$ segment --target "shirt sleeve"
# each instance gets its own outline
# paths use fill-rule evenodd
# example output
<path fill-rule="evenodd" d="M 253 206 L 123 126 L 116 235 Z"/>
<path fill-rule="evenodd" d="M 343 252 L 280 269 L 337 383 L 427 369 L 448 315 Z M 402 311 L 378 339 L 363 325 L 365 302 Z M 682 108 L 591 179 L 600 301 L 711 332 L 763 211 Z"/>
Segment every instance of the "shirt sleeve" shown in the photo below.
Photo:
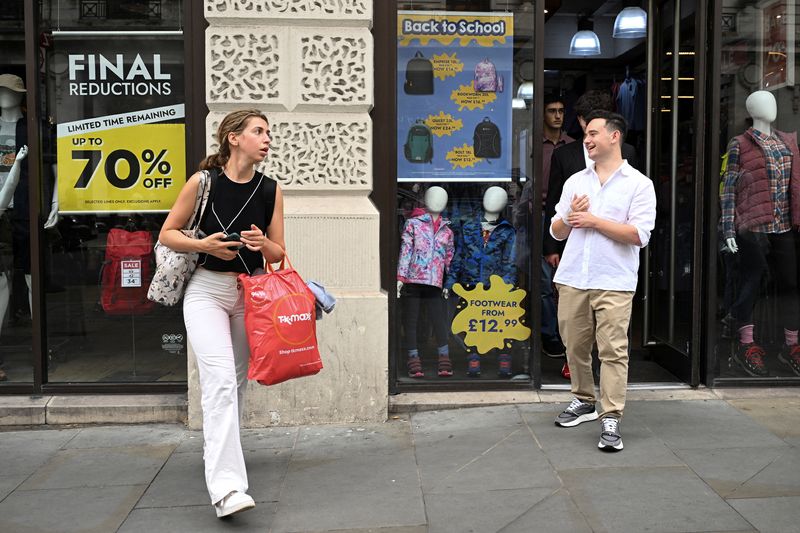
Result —
<path fill-rule="evenodd" d="M 645 179 L 639 187 L 632 200 L 627 220 L 627 223 L 635 227 L 639 237 L 641 248 L 647 247 L 651 234 L 655 224 L 656 214 L 656 197 L 653 185 L 651 179 Z"/>
<path fill-rule="evenodd" d="M 721 218 L 723 237 L 726 239 L 735 237 L 735 216 L 736 186 L 739 175 L 739 145 L 738 141 L 734 139 L 729 143 L 726 168 L 722 178 L 722 188 L 720 196 L 721 208 Z"/>
<path fill-rule="evenodd" d="M 410 264 L 411 256 L 413 252 L 413 242 L 414 238 L 413 233 L 413 226 L 410 220 L 407 220 L 401 237 L 401 245 L 397 273 L 397 280 L 406 283 Z"/>
<path fill-rule="evenodd" d="M 564 184 L 559 200 L 555 207 L 555 212 L 551 220 L 549 231 L 550 235 L 556 240 L 561 241 L 565 239 L 558 239 L 556 235 L 553 232 L 553 224 L 559 219 L 565 222 L 570 211 L 570 200 L 572 193 L 572 185 L 574 182 L 574 176 L 568 179 Z"/>

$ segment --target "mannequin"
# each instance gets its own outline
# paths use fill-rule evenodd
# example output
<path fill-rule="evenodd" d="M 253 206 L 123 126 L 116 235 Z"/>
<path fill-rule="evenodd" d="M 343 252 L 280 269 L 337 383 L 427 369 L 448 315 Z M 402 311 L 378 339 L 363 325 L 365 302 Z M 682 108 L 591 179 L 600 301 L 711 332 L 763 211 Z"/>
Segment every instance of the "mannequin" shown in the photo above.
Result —
<path fill-rule="evenodd" d="M 23 80 L 14 74 L 0 74 L 0 159 L 4 164 L 13 159 L 17 147 L 27 145 L 27 128 L 21 107 L 26 91 Z M 21 267 L 24 271 L 28 294 L 29 309 L 32 310 L 31 293 L 31 278 L 29 261 L 30 249 L 27 173 L 27 167 L 20 166 L 17 186 L 12 191 L 14 197 L 5 208 L 14 208 L 11 216 L 14 235 L 14 250 L 15 260 L 21 261 Z M 50 213 L 43 227 L 48 228 L 55 226 L 58 220 L 57 186 L 53 190 Z M 0 164 L 0 186 L 7 180 L 10 172 L 6 170 L 7 167 Z M 55 164 L 52 169 L 55 173 Z"/>
<path fill-rule="evenodd" d="M 445 272 L 450 266 L 454 253 L 453 232 L 449 227 L 450 221 L 440 217 L 448 202 L 447 192 L 442 187 L 432 186 L 424 194 L 425 213 L 409 219 L 406 223 L 401 238 L 401 247 L 397 275 L 397 297 L 401 299 L 404 335 L 408 358 L 407 363 L 409 376 L 413 378 L 424 377 L 417 340 L 420 306 L 425 305 L 428 312 L 428 319 L 432 322 L 437 344 L 438 359 L 437 370 L 438 377 L 448 377 L 453 375 L 451 362 L 449 356 L 447 315 L 442 296 L 442 288 Z"/>
<path fill-rule="evenodd" d="M 797 283 L 797 263 L 793 228 L 800 228 L 800 154 L 795 133 L 784 133 L 771 127 L 777 116 L 777 106 L 773 93 L 766 91 L 756 91 L 746 99 L 746 108 L 753 120 L 753 127 L 731 140 L 728 146 L 728 163 L 724 173 L 721 200 L 723 234 L 727 251 L 739 255 L 739 289 L 723 322 L 728 329 L 738 332 L 739 343 L 733 359 L 751 376 L 767 376 L 768 372 L 764 363 L 765 350 L 755 342 L 752 315 L 764 273 L 771 267 L 777 291 L 778 315 L 783 323 L 785 341 L 777 357 L 800 376 L 800 351 L 797 327 L 800 316 Z"/>
<path fill-rule="evenodd" d="M 451 267 L 447 274 L 443 292 L 445 298 L 449 298 L 449 291 L 456 282 L 466 286 L 472 286 L 482 282 L 485 288 L 489 286 L 489 276 L 498 275 L 507 283 L 515 286 L 517 279 L 516 267 L 514 263 L 516 234 L 514 227 L 502 215 L 508 201 L 508 194 L 502 187 L 492 186 L 485 191 L 483 198 L 483 211 L 480 217 L 464 223 L 456 247 L 456 253 Z M 480 377 L 480 360 L 478 355 L 473 353 L 468 356 L 468 377 Z M 511 377 L 511 357 L 506 354 L 499 354 L 500 377 Z"/>

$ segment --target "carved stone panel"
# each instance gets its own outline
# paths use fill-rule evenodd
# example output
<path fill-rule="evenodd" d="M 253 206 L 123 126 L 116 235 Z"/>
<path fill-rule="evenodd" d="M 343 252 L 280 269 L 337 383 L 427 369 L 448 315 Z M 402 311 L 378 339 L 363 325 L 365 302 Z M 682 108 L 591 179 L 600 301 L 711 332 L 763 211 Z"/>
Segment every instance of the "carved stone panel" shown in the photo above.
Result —
<path fill-rule="evenodd" d="M 287 82 L 288 73 L 282 65 L 287 65 L 288 54 L 285 28 L 273 29 L 266 29 L 251 27 L 230 27 L 212 26 L 206 30 L 206 84 L 207 100 L 208 104 L 221 103 L 253 103 L 286 104 L 288 99 Z"/>
<path fill-rule="evenodd" d="M 365 29 L 345 29 L 331 30 L 319 28 L 302 28 L 290 32 L 290 42 L 300 59 L 292 78 L 292 94 L 298 107 L 302 106 L 307 109 L 314 109 L 320 106 L 358 106 L 365 111 L 369 110 L 373 102 L 373 42 L 371 33 Z"/>
<path fill-rule="evenodd" d="M 207 18 L 222 17 L 269 18 L 305 18 L 327 20 L 333 20 L 335 24 L 340 24 L 342 19 L 353 19 L 362 20 L 368 23 L 372 17 L 372 0 L 205 0 L 205 12 Z"/>
<path fill-rule="evenodd" d="M 259 169 L 278 181 L 283 189 L 290 190 L 371 190 L 372 180 L 372 126 L 370 117 L 365 114 L 321 114 L 267 113 L 272 133 L 271 152 Z M 225 113 L 213 112 L 207 117 L 208 147 L 209 153 L 217 152 L 218 146 L 215 136 L 218 125 Z"/>

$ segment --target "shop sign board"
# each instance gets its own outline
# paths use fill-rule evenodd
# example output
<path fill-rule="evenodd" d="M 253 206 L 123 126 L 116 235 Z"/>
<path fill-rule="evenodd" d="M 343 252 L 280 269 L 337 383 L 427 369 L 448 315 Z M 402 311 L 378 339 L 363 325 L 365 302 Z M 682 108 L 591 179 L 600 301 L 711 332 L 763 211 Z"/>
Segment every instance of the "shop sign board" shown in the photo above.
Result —
<path fill-rule="evenodd" d="M 398 15 L 397 40 L 397 174 L 399 182 L 482 182 L 511 180 L 512 151 L 513 33 L 513 14 L 465 12 L 435 12 L 399 11 Z"/>
<path fill-rule="evenodd" d="M 124 37 L 103 32 L 93 33 L 54 32 L 56 56 L 61 63 L 54 71 L 57 76 L 57 187 L 60 213 L 110 213 L 163 212 L 170 209 L 185 181 L 185 120 L 183 82 L 183 41 L 181 35 L 161 35 L 157 32 L 129 32 Z"/>

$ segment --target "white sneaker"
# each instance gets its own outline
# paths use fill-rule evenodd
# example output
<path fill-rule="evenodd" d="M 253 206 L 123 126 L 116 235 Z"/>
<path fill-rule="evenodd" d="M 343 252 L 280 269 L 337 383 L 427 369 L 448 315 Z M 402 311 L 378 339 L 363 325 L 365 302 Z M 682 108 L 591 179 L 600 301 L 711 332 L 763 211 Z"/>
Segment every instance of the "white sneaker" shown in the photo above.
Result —
<path fill-rule="evenodd" d="M 216 512 L 218 518 L 229 516 L 244 511 L 254 508 L 255 504 L 254 500 L 247 494 L 237 491 L 232 491 L 221 500 L 214 505 Z"/>

